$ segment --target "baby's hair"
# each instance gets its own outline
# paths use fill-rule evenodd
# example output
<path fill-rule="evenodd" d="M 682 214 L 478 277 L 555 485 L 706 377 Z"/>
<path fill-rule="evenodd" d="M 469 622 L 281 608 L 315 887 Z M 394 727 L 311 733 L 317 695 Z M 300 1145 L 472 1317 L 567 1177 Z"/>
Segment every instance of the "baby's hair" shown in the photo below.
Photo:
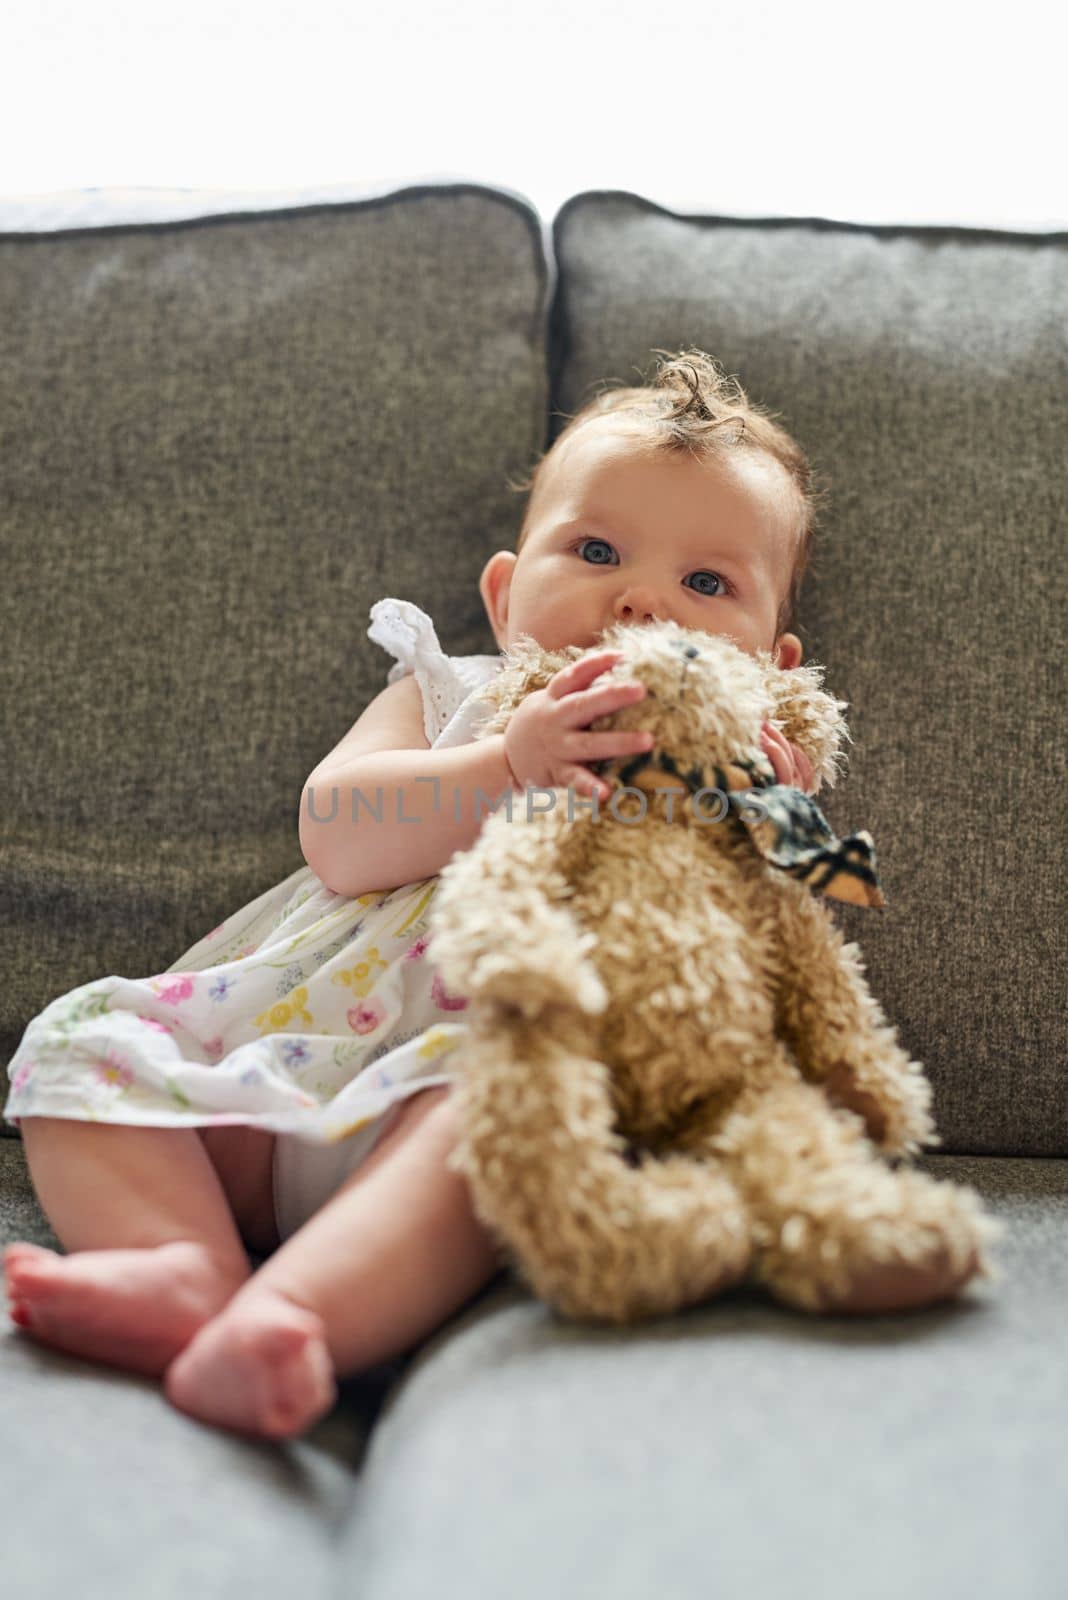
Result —
<path fill-rule="evenodd" d="M 712 356 L 692 346 L 676 354 L 656 347 L 653 354 L 665 357 L 651 379 L 633 387 L 611 378 L 575 413 L 553 412 L 569 420 L 524 480 L 509 480 L 508 488 L 529 495 L 517 545 L 521 551 L 529 528 L 536 489 L 546 462 L 562 442 L 593 418 L 617 412 L 634 426 L 640 447 L 690 454 L 704 460 L 720 458 L 733 448 L 769 454 L 786 470 L 797 492 L 798 518 L 791 577 L 776 618 L 776 637 L 794 627 L 803 580 L 813 561 L 813 540 L 828 494 L 828 483 L 814 469 L 792 436 L 773 419 L 781 415 L 750 401 L 738 380 L 727 376 Z"/>

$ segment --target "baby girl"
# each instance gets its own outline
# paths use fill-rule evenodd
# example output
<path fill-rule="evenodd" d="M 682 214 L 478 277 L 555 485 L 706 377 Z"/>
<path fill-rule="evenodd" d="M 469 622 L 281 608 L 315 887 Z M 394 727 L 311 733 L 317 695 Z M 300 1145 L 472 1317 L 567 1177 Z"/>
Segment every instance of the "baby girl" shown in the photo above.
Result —
<path fill-rule="evenodd" d="M 18 1242 L 3 1252 L 11 1314 L 25 1335 L 87 1358 L 160 1377 L 167 1400 L 195 1419 L 243 1433 L 279 1438 L 300 1434 L 335 1405 L 338 1379 L 408 1350 L 467 1302 L 503 1265 L 499 1247 L 473 1214 L 464 1180 L 446 1165 L 457 1136 L 446 1074 L 388 1085 L 357 1125 L 373 1124 L 374 1145 L 283 1240 L 274 1171 L 287 1125 L 278 1110 L 252 1115 L 235 1087 L 227 1115 L 217 1115 L 226 1080 L 222 1037 L 199 1041 L 208 1059 L 199 1067 L 180 1057 L 175 1007 L 206 969 L 197 946 L 148 997 L 174 1004 L 152 1017 L 142 1001 L 120 1020 L 122 995 L 135 980 L 107 979 L 109 999 L 63 1012 L 64 1032 L 27 1029 L 27 1050 L 8 1068 L 32 1182 L 66 1255 Z M 662 364 L 652 384 L 603 392 L 573 418 L 534 470 L 516 553 L 498 550 L 481 571 L 480 592 L 500 652 L 526 634 L 545 648 L 594 647 L 607 626 L 666 618 L 771 654 L 783 670 L 799 665 L 803 648 L 789 627 L 809 553 L 818 499 L 798 445 L 697 350 Z M 475 840 L 489 809 L 474 802 L 534 786 L 571 787 L 589 797 L 608 793 L 592 764 L 649 747 L 646 733 L 589 731 L 590 722 L 643 696 L 643 686 L 601 680 L 619 655 L 600 649 L 564 669 L 523 703 L 502 735 L 433 740 L 427 672 L 399 670 L 310 776 L 301 799 L 300 840 L 306 862 L 284 907 L 289 914 L 311 894 L 319 916 L 343 920 L 341 944 L 401 886 L 416 886 L 422 916 L 444 863 Z M 47 1050 L 90 1056 L 68 1044 L 87 1016 L 121 1034 L 130 1062 L 165 1047 L 171 1076 L 187 1072 L 181 1118 L 144 1110 L 153 1091 L 146 1072 L 142 1100 L 123 1098 L 121 1071 L 110 1072 L 106 1104 L 48 1095 Z M 326 1034 L 298 974 L 256 1002 L 255 1063 L 239 1079 L 252 1095 L 266 1037 L 291 1065 Z M 341 1044 L 369 1080 L 371 1064 L 351 1052 L 380 1016 L 350 949 L 345 978 L 348 1030 Z M 780 782 L 812 791 L 811 765 L 768 724 L 761 741 Z M 434 988 L 444 1025 L 431 1031 L 462 1052 L 462 998 L 444 995 Z M 386 798 L 373 817 L 353 822 L 352 792 Z M 215 999 L 237 980 L 241 959 L 216 965 Z M 285 1091 L 319 1114 L 307 1077 Z M 236 953 L 273 951 L 276 926 Z M 889 1278 L 879 1301 L 857 1309 L 887 1309 L 896 1302 Z M 322 795 L 334 791 L 342 802 L 323 819 Z M 281 1065 L 263 1079 L 280 1095 Z M 245 1246 L 267 1256 L 252 1272 Z M 216 1099 L 189 1100 L 208 1081 Z M 405 982 L 428 962 L 406 960 Z M 376 943 L 363 967 L 382 960 Z"/>

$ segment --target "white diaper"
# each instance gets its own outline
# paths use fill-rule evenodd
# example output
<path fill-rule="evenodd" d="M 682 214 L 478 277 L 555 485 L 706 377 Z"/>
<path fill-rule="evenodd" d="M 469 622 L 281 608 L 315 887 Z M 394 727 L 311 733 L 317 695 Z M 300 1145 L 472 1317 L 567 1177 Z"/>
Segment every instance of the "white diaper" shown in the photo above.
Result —
<path fill-rule="evenodd" d="M 313 1142 L 293 1133 L 278 1132 L 273 1153 L 272 1182 L 276 1223 L 281 1244 L 301 1228 L 337 1190 L 346 1177 L 367 1159 L 406 1101 L 400 1099 L 375 1119 L 339 1141 L 327 1144 Z"/>

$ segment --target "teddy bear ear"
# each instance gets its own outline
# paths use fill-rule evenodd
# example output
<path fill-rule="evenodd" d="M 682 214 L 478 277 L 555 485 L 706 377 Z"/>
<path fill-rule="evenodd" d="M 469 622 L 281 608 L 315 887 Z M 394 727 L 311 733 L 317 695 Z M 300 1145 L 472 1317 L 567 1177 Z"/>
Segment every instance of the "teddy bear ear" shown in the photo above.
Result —
<path fill-rule="evenodd" d="M 844 714 L 849 705 L 848 701 L 837 699 L 822 689 L 825 668 L 816 662 L 789 669 L 780 669 L 766 652 L 762 658 L 765 670 L 765 683 L 771 702 L 770 720 L 778 726 L 788 741 L 800 747 L 812 763 L 817 786 L 834 787 L 847 761 L 846 753 L 842 749 L 843 740 L 853 741 Z"/>

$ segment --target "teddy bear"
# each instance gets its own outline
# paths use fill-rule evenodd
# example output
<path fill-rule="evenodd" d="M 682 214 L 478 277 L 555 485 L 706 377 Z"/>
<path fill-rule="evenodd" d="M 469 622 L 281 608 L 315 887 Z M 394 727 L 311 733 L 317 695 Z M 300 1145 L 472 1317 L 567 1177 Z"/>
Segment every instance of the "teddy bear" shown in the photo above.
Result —
<path fill-rule="evenodd" d="M 831 898 L 884 907 L 870 833 L 837 839 L 812 796 L 780 784 L 758 741 L 765 719 L 808 755 L 819 783 L 836 784 L 847 725 L 817 663 L 782 671 L 767 653 L 747 654 L 728 638 L 660 621 L 606 628 L 593 648 L 622 652 L 607 678 L 643 682 L 646 696 L 592 722 L 589 728 L 651 729 L 652 750 L 591 765 L 612 788 L 608 802 L 572 789 L 510 790 L 485 819 L 476 841 L 443 867 L 429 921 L 429 952 L 448 990 L 468 999 L 451 1092 L 458 1132 L 448 1165 L 466 1178 L 473 1208 L 522 1282 L 565 1318 L 627 1324 L 706 1301 L 745 1280 L 804 1313 L 874 1312 L 950 1297 L 974 1276 L 999 1277 L 986 1251 L 1003 1230 L 972 1189 L 913 1170 L 909 1159 L 940 1140 L 931 1117 L 931 1089 L 921 1064 L 909 1058 L 866 983 L 858 945 L 845 942 L 827 907 Z M 547 652 L 524 634 L 481 694 L 489 702 L 477 738 L 502 732 L 521 700 L 587 651 L 575 646 Z"/>

